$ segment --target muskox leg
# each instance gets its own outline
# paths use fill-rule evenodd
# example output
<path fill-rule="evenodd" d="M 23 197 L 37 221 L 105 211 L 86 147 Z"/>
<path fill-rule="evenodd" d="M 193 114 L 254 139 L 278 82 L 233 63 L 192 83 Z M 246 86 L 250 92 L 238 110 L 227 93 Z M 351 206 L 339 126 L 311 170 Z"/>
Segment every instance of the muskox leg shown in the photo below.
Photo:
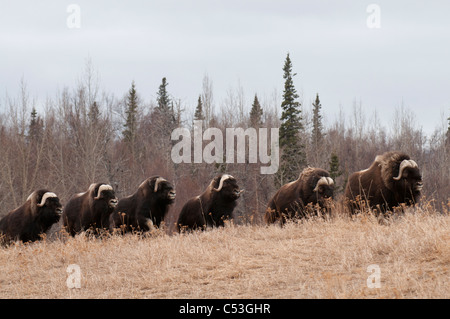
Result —
<path fill-rule="evenodd" d="M 272 208 L 268 207 L 270 208 L 267 208 L 264 218 L 265 221 L 268 225 L 273 224 L 280 220 L 280 219 L 283 220 L 282 219 L 279 213 L 276 209 Z M 282 221 L 280 222 L 283 223 Z"/>
<path fill-rule="evenodd" d="M 156 226 L 155 228 L 153 221 L 149 218 L 147 219 L 146 219 L 144 228 L 145 228 L 146 231 L 148 231 L 152 232 L 156 230 Z"/>
<path fill-rule="evenodd" d="M 200 215 L 198 216 L 189 218 L 185 218 L 189 220 L 184 220 L 178 221 L 177 228 L 179 232 L 190 232 L 198 230 L 206 230 L 207 225 L 204 223 L 206 222 Z"/>
<path fill-rule="evenodd" d="M 213 218 L 213 222 L 214 226 L 219 227 L 224 227 L 225 225 L 225 220 L 226 220 L 230 219 L 226 216 L 223 215 L 218 218 Z"/>
<path fill-rule="evenodd" d="M 64 219 L 63 227 L 68 234 L 73 237 L 76 235 L 75 226 L 73 222 L 67 217 L 66 217 L 65 221 Z"/>

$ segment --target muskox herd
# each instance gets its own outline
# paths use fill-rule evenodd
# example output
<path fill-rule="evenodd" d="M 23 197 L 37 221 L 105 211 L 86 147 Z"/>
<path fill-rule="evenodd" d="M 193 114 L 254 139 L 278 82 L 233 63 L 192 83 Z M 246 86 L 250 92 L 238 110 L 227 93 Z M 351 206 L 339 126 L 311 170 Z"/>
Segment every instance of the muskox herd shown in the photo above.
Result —
<path fill-rule="evenodd" d="M 160 226 L 177 196 L 172 184 L 160 176 L 154 176 L 141 183 L 134 194 L 118 200 L 112 187 L 105 183 L 93 183 L 86 191 L 73 195 L 63 208 L 57 195 L 49 190 L 37 190 L 31 194 L 23 205 L 13 210 L 0 220 L 0 234 L 4 240 L 34 241 L 40 239 L 45 232 L 61 219 L 65 230 L 72 236 L 89 229 L 98 234 L 104 231 L 111 232 L 118 230 L 123 233 L 134 231 L 145 232 Z M 382 214 L 405 205 L 414 205 L 418 202 L 423 185 L 420 171 L 416 162 L 403 152 L 388 152 L 378 156 L 369 168 L 354 173 L 349 177 L 342 201 L 350 214 L 355 214 L 367 207 L 378 213 Z M 320 168 L 307 167 L 300 174 L 297 180 L 283 185 L 273 196 L 268 203 L 264 218 L 267 224 L 279 223 L 283 225 L 287 219 L 300 218 L 322 211 L 329 212 L 332 206 L 334 194 L 334 182 L 327 171 Z M 220 174 L 211 180 L 203 193 L 188 200 L 181 209 L 176 225 L 179 232 L 199 229 L 204 230 L 208 227 L 224 226 L 224 222 L 232 217 L 242 192 L 235 178 L 228 174 Z"/>

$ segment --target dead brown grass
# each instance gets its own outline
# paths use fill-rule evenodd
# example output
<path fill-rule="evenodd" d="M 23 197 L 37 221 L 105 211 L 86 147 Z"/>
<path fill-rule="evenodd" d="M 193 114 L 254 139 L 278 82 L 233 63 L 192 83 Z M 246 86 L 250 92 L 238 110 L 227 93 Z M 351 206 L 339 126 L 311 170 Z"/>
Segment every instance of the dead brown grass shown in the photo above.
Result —
<path fill-rule="evenodd" d="M 276 226 L 241 226 L 229 225 L 222 229 L 215 229 L 206 232 L 168 236 L 161 231 L 142 239 L 135 235 L 115 236 L 104 239 L 93 239 L 85 236 L 28 244 L 15 244 L 9 247 L 0 248 L 0 298 L 7 298 L 450 298 L 450 216 L 422 212 L 393 219 L 386 225 L 381 224 L 372 216 L 361 217 L 354 220 L 338 217 L 327 220 L 319 218 L 296 223 L 289 223 L 283 228 Z M 68 289 L 66 283 L 68 275 L 66 269 L 69 264 L 79 264 L 82 273 L 81 289 Z M 381 270 L 381 288 L 367 288 L 368 275 L 367 267 L 372 264 L 378 264 Z"/>

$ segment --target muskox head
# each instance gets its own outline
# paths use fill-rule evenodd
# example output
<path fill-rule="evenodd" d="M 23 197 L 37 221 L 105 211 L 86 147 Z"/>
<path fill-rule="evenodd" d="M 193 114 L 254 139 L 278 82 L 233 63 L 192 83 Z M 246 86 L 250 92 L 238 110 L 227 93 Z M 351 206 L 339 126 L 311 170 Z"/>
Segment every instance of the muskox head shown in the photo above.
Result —
<path fill-rule="evenodd" d="M 176 195 L 175 189 L 172 184 L 165 179 L 159 176 L 155 176 L 150 178 L 141 185 L 144 189 L 147 196 L 155 196 L 157 200 L 165 202 L 171 204 L 175 201 Z"/>
<path fill-rule="evenodd" d="M 323 176 L 319 178 L 313 191 L 316 192 L 317 196 L 325 199 L 334 197 L 333 196 L 334 190 L 334 182 L 332 178 Z"/>
<path fill-rule="evenodd" d="M 107 203 L 109 207 L 113 208 L 117 205 L 118 201 L 118 200 L 113 189 L 110 185 L 102 183 L 98 183 L 96 184 L 92 184 L 89 188 L 89 190 L 90 196 L 93 202 L 100 201 Z"/>
<path fill-rule="evenodd" d="M 398 166 L 398 174 L 394 174 L 393 178 L 393 186 L 396 191 L 405 196 L 412 195 L 412 199 L 416 200 L 418 196 L 420 196 L 423 186 L 422 177 L 420 171 L 416 162 L 412 160 L 408 159 L 404 159 Z"/>
<path fill-rule="evenodd" d="M 303 170 L 301 174 L 299 179 L 306 183 L 308 189 L 304 189 L 303 195 L 307 197 L 303 199 L 305 203 L 319 204 L 322 208 L 327 205 L 333 197 L 334 191 L 334 182 L 327 171 L 319 168 L 308 167 Z"/>
<path fill-rule="evenodd" d="M 216 176 L 213 180 L 210 185 L 212 191 L 216 193 L 220 193 L 222 197 L 227 198 L 234 201 L 238 199 L 243 191 L 239 187 L 236 180 L 233 176 L 226 174 Z"/>
<path fill-rule="evenodd" d="M 62 214 L 62 206 L 57 195 L 54 193 L 47 190 L 39 190 L 32 193 L 26 200 L 30 202 L 31 213 L 39 219 L 43 221 L 47 224 L 52 224 L 58 222 Z"/>

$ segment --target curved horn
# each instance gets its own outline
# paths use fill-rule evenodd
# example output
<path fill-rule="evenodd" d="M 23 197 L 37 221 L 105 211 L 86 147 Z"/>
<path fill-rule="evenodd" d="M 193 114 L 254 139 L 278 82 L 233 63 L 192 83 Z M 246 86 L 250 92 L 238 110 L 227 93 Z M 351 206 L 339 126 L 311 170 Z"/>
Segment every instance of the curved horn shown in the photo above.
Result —
<path fill-rule="evenodd" d="M 164 178 L 160 177 L 158 177 L 155 182 L 154 191 L 155 192 L 157 192 L 158 187 L 160 182 L 165 181 L 166 181 Z"/>
<path fill-rule="evenodd" d="M 57 195 L 55 193 L 49 192 L 45 192 L 41 200 L 41 203 L 37 204 L 38 207 L 43 207 L 45 203 L 48 198 L 57 198 Z"/>
<path fill-rule="evenodd" d="M 111 190 L 111 191 L 113 190 L 112 186 L 105 184 L 104 184 L 100 186 L 98 190 L 97 195 L 97 196 L 93 198 L 95 199 L 99 199 L 102 191 L 107 190 Z"/>
<path fill-rule="evenodd" d="M 233 178 L 233 176 L 225 174 L 221 177 L 219 184 L 219 187 L 217 188 L 213 188 L 213 190 L 218 192 L 221 191 L 221 190 L 223 186 L 223 182 L 228 179 L 231 178 Z"/>
<path fill-rule="evenodd" d="M 316 185 L 316 186 L 313 191 L 315 192 L 318 191 L 319 187 L 319 186 L 324 185 L 333 185 L 334 183 L 334 181 L 329 177 L 321 177 L 318 181 Z"/>
<path fill-rule="evenodd" d="M 26 201 L 32 200 L 31 199 L 35 192 L 31 193 L 27 198 Z"/>
<path fill-rule="evenodd" d="M 418 168 L 418 164 L 413 160 L 409 160 L 409 161 L 412 165 L 412 167 Z"/>
<path fill-rule="evenodd" d="M 405 168 L 409 167 L 413 168 L 418 167 L 417 163 L 415 161 L 411 160 L 404 160 L 400 163 L 399 172 L 399 173 L 397 177 L 393 177 L 393 179 L 398 181 L 399 180 L 401 179 L 403 172 Z"/>

